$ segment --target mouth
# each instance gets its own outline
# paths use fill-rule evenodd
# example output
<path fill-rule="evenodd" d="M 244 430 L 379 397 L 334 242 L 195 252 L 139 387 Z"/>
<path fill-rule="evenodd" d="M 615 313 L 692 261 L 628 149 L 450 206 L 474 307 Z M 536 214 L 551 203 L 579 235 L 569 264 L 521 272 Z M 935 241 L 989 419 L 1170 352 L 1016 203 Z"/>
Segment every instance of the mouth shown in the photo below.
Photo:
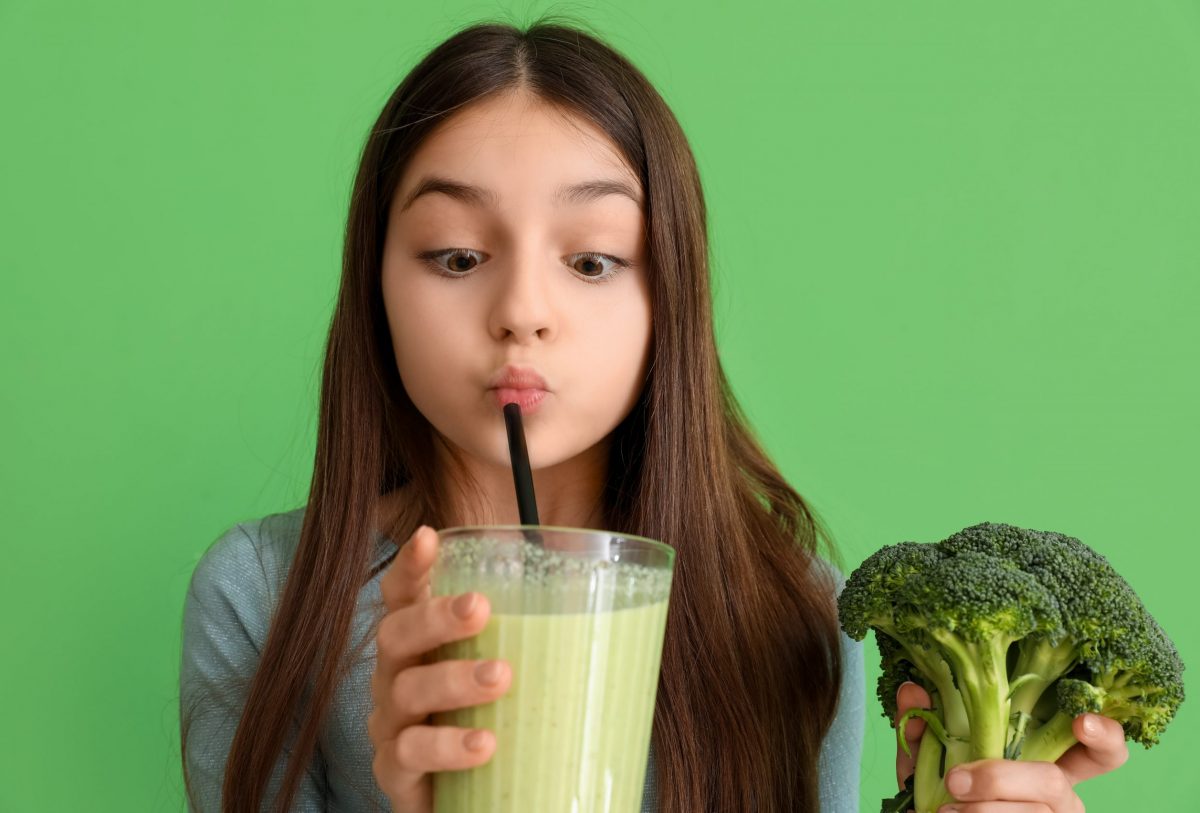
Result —
<path fill-rule="evenodd" d="M 547 382 L 534 368 L 508 363 L 494 374 L 488 384 L 489 389 L 494 401 L 501 410 L 507 403 L 515 403 L 519 405 L 522 415 L 530 415 L 537 411 L 540 403 L 550 391 Z"/>

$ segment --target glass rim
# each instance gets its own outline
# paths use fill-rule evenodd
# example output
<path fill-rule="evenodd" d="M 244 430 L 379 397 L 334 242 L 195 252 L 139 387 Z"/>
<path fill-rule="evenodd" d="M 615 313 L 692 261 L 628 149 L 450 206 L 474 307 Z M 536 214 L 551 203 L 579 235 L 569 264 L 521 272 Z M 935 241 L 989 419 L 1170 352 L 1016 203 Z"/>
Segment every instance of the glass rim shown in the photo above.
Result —
<path fill-rule="evenodd" d="M 574 535 L 592 534 L 613 537 L 634 542 L 650 550 L 666 554 L 672 561 L 677 555 L 675 548 L 664 542 L 639 535 L 600 529 L 547 525 L 509 524 L 499 525 L 465 525 L 436 530 L 440 540 L 441 534 L 460 534 L 466 532 L 511 531 L 532 531 L 537 532 L 546 531 L 563 532 Z M 568 554 L 572 551 L 560 551 Z"/>

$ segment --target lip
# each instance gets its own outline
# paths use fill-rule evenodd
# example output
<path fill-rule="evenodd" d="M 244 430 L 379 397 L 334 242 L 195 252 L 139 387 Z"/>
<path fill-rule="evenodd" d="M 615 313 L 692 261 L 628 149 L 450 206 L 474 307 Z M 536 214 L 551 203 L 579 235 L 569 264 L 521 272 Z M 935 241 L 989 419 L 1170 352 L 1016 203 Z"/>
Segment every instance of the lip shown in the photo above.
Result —
<path fill-rule="evenodd" d="M 507 364 L 494 374 L 488 384 L 489 389 L 505 388 L 514 389 L 534 389 L 549 391 L 548 383 L 534 368 L 512 364 Z"/>
<path fill-rule="evenodd" d="M 489 391 L 498 407 L 502 408 L 509 403 L 517 403 L 523 416 L 531 415 L 538 410 L 540 403 L 548 393 L 544 390 L 528 388 L 519 389 L 509 388 L 494 388 Z"/>
<path fill-rule="evenodd" d="M 534 368 L 512 364 L 508 364 L 496 372 L 489 383 L 489 391 L 498 407 L 502 409 L 507 403 L 517 403 L 523 416 L 535 413 L 538 409 L 540 403 L 550 391 L 544 378 Z"/>

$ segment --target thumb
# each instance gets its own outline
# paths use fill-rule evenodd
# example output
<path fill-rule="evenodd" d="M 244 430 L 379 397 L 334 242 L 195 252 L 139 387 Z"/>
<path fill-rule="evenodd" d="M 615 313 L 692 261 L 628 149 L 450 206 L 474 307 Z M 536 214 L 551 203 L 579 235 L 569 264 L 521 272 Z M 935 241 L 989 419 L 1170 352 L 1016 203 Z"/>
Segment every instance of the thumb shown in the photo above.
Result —
<path fill-rule="evenodd" d="M 426 524 L 416 529 L 399 551 L 381 578 L 380 585 L 381 595 L 388 612 L 393 612 L 401 607 L 410 605 L 430 596 L 430 570 L 436 558 L 439 544 L 437 532 Z"/>
<path fill-rule="evenodd" d="M 920 740 L 926 727 L 925 721 L 919 718 L 911 718 L 905 726 L 904 736 L 909 748 L 910 754 L 906 754 L 897 743 L 896 767 L 898 787 L 903 788 L 905 779 L 914 772 Z M 893 723 L 894 728 L 906 712 L 913 708 L 931 708 L 931 698 L 924 688 L 912 681 L 905 681 L 897 691 L 897 715 Z"/>
<path fill-rule="evenodd" d="M 1079 742 L 1066 751 L 1056 763 L 1064 772 L 1072 785 L 1095 776 L 1114 770 L 1124 764 L 1130 756 L 1122 724 L 1103 715 L 1087 713 L 1077 716 L 1072 723 L 1072 731 Z"/>

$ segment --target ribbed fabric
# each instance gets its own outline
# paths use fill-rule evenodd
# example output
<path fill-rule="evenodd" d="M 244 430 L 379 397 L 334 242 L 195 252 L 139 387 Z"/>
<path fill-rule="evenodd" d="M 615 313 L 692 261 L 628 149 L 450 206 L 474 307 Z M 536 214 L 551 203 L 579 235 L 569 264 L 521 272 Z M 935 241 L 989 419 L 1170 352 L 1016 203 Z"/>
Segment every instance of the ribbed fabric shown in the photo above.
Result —
<path fill-rule="evenodd" d="M 184 604 L 180 684 L 181 712 L 192 706 L 192 723 L 187 735 L 187 765 L 193 792 L 190 810 L 219 813 L 222 777 L 229 750 L 276 603 L 299 538 L 304 507 L 233 526 L 214 543 L 195 566 Z M 391 812 L 387 798 L 377 787 L 371 769 L 373 754 L 365 724 L 372 707 L 370 683 L 376 655 L 374 635 L 384 611 L 377 573 L 360 594 L 349 651 L 366 641 L 347 678 L 336 690 L 333 705 L 320 734 L 318 749 L 294 800 L 291 811 Z M 862 644 L 842 635 L 843 676 L 840 706 L 820 754 L 820 798 L 824 813 L 857 813 L 865 695 Z M 659 813 L 652 748 L 649 758 L 641 813 Z M 395 543 L 376 533 L 374 563 L 377 570 L 395 550 Z M 285 755 L 277 764 L 266 798 L 273 801 L 282 783 Z"/>

